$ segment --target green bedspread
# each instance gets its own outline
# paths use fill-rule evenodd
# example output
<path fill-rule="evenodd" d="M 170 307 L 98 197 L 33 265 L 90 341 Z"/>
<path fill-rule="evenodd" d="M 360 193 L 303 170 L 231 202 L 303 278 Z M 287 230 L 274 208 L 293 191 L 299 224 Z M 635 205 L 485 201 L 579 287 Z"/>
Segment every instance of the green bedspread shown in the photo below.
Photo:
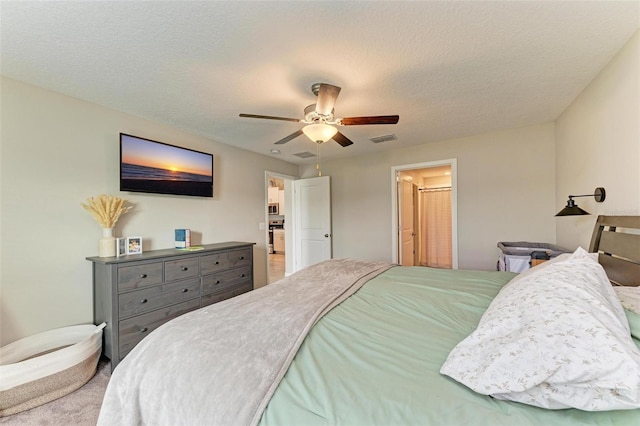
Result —
<path fill-rule="evenodd" d="M 639 425 L 640 410 L 608 412 L 585 412 L 577 410 L 546 410 L 513 402 L 499 401 L 475 392 L 438 372 L 453 347 L 473 331 L 483 313 L 502 286 L 516 274 L 506 272 L 487 272 L 452 270 L 440 270 L 418 267 L 395 267 L 375 278 L 319 321 L 304 342 L 264 413 L 261 421 L 262 425 L 507 425 Z"/>

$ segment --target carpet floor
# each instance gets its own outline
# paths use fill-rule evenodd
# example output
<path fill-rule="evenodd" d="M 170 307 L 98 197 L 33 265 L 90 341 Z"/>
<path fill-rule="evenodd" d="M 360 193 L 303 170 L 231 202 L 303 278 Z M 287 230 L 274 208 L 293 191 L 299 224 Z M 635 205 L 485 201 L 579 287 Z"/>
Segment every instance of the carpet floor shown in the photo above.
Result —
<path fill-rule="evenodd" d="M 9 416 L 0 418 L 0 424 L 15 426 L 95 426 L 97 421 L 105 391 L 111 375 L 110 368 L 108 360 L 101 359 L 98 366 L 96 375 L 81 388 L 63 397 L 32 409 Z"/>

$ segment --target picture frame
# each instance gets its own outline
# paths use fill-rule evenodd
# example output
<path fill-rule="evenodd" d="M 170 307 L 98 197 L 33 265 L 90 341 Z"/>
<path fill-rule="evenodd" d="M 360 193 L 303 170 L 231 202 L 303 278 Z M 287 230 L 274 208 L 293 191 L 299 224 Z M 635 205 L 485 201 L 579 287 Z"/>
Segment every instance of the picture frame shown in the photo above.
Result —
<path fill-rule="evenodd" d="M 116 256 L 119 257 L 127 254 L 127 245 L 126 238 L 116 238 Z"/>
<path fill-rule="evenodd" d="M 140 237 L 127 237 L 126 240 L 126 253 L 127 255 L 136 254 L 140 254 L 143 252 L 142 247 L 142 238 Z"/>

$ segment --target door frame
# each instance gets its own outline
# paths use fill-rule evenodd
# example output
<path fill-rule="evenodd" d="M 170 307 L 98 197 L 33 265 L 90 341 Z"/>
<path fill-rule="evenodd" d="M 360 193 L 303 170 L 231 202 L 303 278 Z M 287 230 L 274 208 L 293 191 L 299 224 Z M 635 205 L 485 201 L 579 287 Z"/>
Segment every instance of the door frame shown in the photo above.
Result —
<path fill-rule="evenodd" d="M 395 263 L 399 263 L 399 252 L 398 248 L 399 240 L 399 229 L 397 193 L 398 172 L 419 169 L 447 166 L 451 166 L 451 186 L 452 190 L 451 194 L 452 198 L 451 208 L 452 220 L 452 269 L 458 269 L 458 259 L 457 200 L 457 158 L 443 160 L 394 166 L 391 169 L 391 214 L 392 222 L 391 226 L 392 234 L 392 256 L 391 261 Z"/>
<path fill-rule="evenodd" d="M 295 247 L 295 238 L 294 231 L 295 227 L 294 212 L 295 210 L 293 192 L 293 181 L 299 179 L 298 177 L 270 171 L 265 171 L 264 184 L 264 201 L 265 227 L 264 232 L 265 246 L 267 254 L 265 258 L 266 264 L 266 278 L 267 286 L 269 283 L 269 257 L 268 249 L 269 239 L 268 226 L 269 222 L 268 205 L 268 198 L 269 178 L 274 177 L 284 180 L 285 211 L 280 213 L 286 217 L 285 247 L 291 248 L 291 250 L 286 250 L 285 255 L 285 276 L 290 275 L 294 268 L 294 257 L 293 255 Z"/>

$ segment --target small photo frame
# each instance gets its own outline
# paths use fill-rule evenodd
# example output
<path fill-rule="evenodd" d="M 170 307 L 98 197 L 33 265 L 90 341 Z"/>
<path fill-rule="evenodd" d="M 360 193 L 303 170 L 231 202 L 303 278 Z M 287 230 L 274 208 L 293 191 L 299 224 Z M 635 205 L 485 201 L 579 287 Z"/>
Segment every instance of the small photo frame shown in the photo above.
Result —
<path fill-rule="evenodd" d="M 136 254 L 140 254 L 143 252 L 142 247 L 142 238 L 140 237 L 127 237 L 126 240 L 126 253 L 127 255 Z"/>
<path fill-rule="evenodd" d="M 116 238 L 116 255 L 117 257 L 122 256 L 127 254 L 127 245 L 126 238 Z"/>

